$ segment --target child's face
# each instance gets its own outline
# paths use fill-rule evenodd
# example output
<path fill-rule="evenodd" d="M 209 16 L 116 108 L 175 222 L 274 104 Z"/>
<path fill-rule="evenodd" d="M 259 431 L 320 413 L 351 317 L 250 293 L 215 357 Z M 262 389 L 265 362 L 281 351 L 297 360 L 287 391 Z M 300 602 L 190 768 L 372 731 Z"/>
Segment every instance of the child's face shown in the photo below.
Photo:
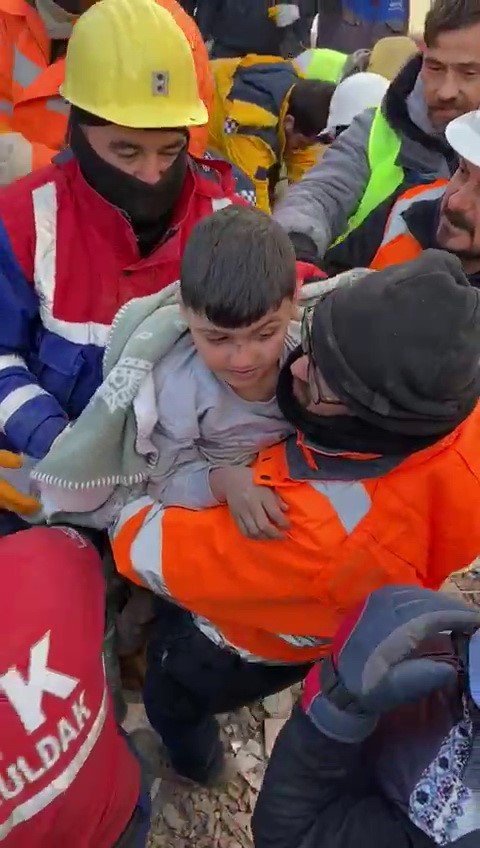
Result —
<path fill-rule="evenodd" d="M 293 302 L 286 298 L 278 309 L 271 310 L 259 320 L 250 326 L 234 329 L 222 328 L 213 324 L 203 315 L 194 312 L 188 308 L 184 310 L 195 345 L 208 368 L 218 377 L 240 392 L 249 389 L 266 377 L 277 367 L 283 352 L 285 336 L 289 322 L 293 315 Z"/>

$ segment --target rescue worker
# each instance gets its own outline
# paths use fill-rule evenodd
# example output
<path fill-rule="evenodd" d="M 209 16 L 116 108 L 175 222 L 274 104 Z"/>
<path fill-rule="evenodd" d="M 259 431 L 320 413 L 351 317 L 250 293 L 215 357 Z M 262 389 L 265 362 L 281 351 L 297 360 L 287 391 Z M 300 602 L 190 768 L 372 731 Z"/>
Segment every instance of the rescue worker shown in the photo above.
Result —
<path fill-rule="evenodd" d="M 326 654 L 343 615 L 373 589 L 389 583 L 402 582 L 438 588 L 449 573 L 469 565 L 480 550 L 480 405 L 480 292 L 470 286 L 457 259 L 441 251 L 426 251 L 419 260 L 334 287 L 304 317 L 301 347 L 294 350 L 280 372 L 276 398 L 285 417 L 299 431 L 282 443 L 261 452 L 239 487 L 237 474 L 225 496 L 229 504 L 240 488 L 243 508 L 256 496 L 258 484 L 277 491 L 289 526 L 282 539 L 265 541 L 241 535 L 226 505 L 198 511 L 167 507 L 145 495 L 127 503 L 111 531 L 115 564 L 122 575 L 182 608 L 161 606 L 150 640 L 144 698 L 148 718 L 168 748 L 175 768 L 180 774 L 206 784 L 220 772 L 223 757 L 213 713 L 227 712 L 302 679 L 310 662 Z M 255 353 L 244 349 L 244 368 Z"/>
<path fill-rule="evenodd" d="M 389 86 L 388 81 L 382 76 L 368 72 L 360 72 L 343 80 L 336 88 L 331 100 L 327 125 L 320 137 L 323 142 L 332 142 L 351 125 L 356 116 L 368 109 L 379 107 Z"/>
<path fill-rule="evenodd" d="M 36 168 L 49 164 L 54 154 L 65 146 L 69 106 L 59 94 L 59 88 L 64 79 L 67 42 L 78 17 L 94 0 L 0 0 L 0 128 L 4 131 L 0 138 L 0 184 L 5 185 Z M 200 95 L 208 110 L 212 107 L 213 87 L 206 48 L 196 25 L 175 0 L 156 0 L 170 12 L 187 37 L 194 58 Z M 205 125 L 191 128 L 190 153 L 201 157 L 206 150 L 207 132 Z M 131 45 L 128 62 L 136 61 L 131 55 L 135 48 Z M 161 50 L 163 40 L 159 40 L 157 50 Z"/>
<path fill-rule="evenodd" d="M 101 656 L 103 638 L 105 593 L 101 560 L 92 544 L 75 531 L 65 528 L 34 528 L 0 540 L 0 560 L 2 573 L 0 661 L 0 842 L 3 848 L 120 848 L 141 848 L 146 845 L 149 826 L 149 796 L 142 790 L 139 764 L 116 725 Z"/>
<path fill-rule="evenodd" d="M 453 848 L 476 848 L 480 843 L 480 813 L 478 772 L 479 718 L 478 682 L 480 675 L 480 609 L 467 606 L 462 600 L 415 587 L 397 586 L 376 591 L 342 625 L 335 640 L 333 655 L 308 675 L 302 700 L 282 731 L 274 749 L 255 810 L 253 826 L 255 848 L 433 848 L 447 845 Z"/>
<path fill-rule="evenodd" d="M 208 112 L 199 97 L 192 57 L 186 37 L 170 13 L 152 0 L 104 0 L 92 6 L 77 22 L 68 47 L 63 95 L 72 105 L 69 130 L 71 151 L 64 152 L 52 165 L 5 188 L 0 194 L 0 424 L 9 448 L 37 459 L 44 456 L 70 419 L 76 419 L 102 380 L 102 356 L 112 320 L 119 308 L 131 298 L 152 294 L 178 278 L 183 247 L 193 226 L 201 218 L 232 202 L 239 203 L 230 166 L 213 161 L 197 162 L 187 154 L 189 128 L 205 124 Z M 132 44 L 143 45 L 132 56 Z"/>
<path fill-rule="evenodd" d="M 447 184 L 443 181 L 409 190 L 396 201 L 389 218 L 382 243 L 372 263 L 372 268 L 379 269 L 419 256 L 422 251 L 430 247 L 440 247 L 457 255 L 461 260 L 465 272 L 473 285 L 480 287 L 480 110 L 456 118 L 447 128 L 445 136 L 460 158 L 459 168 Z"/>
<path fill-rule="evenodd" d="M 211 53 L 212 58 L 235 58 L 255 53 L 264 56 L 269 55 L 287 57 L 296 55 L 309 44 L 309 35 L 315 12 L 315 0 L 297 0 L 297 2 L 281 2 L 275 0 L 209 0 L 197 0 L 195 18 L 205 41 L 213 41 Z"/>
<path fill-rule="evenodd" d="M 224 156 L 248 175 L 254 183 L 258 207 L 266 212 L 270 211 L 275 188 L 280 176 L 282 165 L 286 167 L 288 181 L 296 181 L 314 164 L 318 149 L 318 135 L 326 125 L 330 101 L 334 90 L 334 84 L 302 79 L 293 63 L 267 56 L 250 55 L 242 59 L 223 59 L 212 62 L 215 84 L 215 99 L 209 125 L 209 146 Z"/>
<path fill-rule="evenodd" d="M 319 263 L 330 275 L 350 267 L 369 266 L 381 242 L 388 215 L 395 199 L 408 188 L 451 176 L 457 165 L 456 156 L 445 138 L 444 131 L 450 120 L 480 106 L 480 8 L 477 0 L 435 0 L 425 20 L 425 51 L 410 61 L 391 84 L 380 109 L 368 111 L 357 117 L 350 127 L 327 152 L 321 161 L 297 185 L 291 186 L 275 211 L 276 218 L 292 236 L 299 258 Z"/>

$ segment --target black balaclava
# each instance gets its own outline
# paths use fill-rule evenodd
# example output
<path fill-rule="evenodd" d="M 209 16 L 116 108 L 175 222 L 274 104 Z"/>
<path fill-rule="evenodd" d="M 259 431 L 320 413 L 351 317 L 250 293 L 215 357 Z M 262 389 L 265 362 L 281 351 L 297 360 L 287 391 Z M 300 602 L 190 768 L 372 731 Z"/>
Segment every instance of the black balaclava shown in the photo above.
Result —
<path fill-rule="evenodd" d="M 292 364 L 303 355 L 302 347 L 298 347 L 291 353 L 281 369 L 277 386 L 277 400 L 283 416 L 304 436 L 307 441 L 320 450 L 373 454 L 392 456 L 407 454 L 426 448 L 438 440 L 438 435 L 418 436 L 392 433 L 352 415 L 320 416 L 306 410 L 293 394 L 293 376 L 291 370 Z"/>
<path fill-rule="evenodd" d="M 130 222 L 135 233 L 142 255 L 146 255 L 154 249 L 165 234 L 170 222 L 173 209 L 182 191 L 188 164 L 187 147 L 182 151 L 156 184 L 152 185 L 126 173 L 105 161 L 94 151 L 80 125 L 106 125 L 108 122 L 72 106 L 69 129 L 69 144 L 79 164 L 82 174 L 90 186 L 107 201 L 124 213 Z"/>

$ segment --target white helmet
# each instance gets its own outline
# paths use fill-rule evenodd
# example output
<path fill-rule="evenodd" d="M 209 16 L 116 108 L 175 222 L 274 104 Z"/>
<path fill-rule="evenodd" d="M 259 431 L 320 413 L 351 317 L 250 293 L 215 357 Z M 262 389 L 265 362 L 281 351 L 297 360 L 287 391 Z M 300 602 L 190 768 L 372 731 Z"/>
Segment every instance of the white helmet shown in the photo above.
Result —
<path fill-rule="evenodd" d="M 379 106 L 389 86 L 389 81 L 379 74 L 367 72 L 361 72 L 352 75 L 341 82 L 337 87 L 333 95 L 330 105 L 328 121 L 325 133 L 334 134 L 337 127 L 348 127 L 355 117 L 367 109 Z"/>
<path fill-rule="evenodd" d="M 480 110 L 476 110 L 458 117 L 449 123 L 445 132 L 447 140 L 455 152 L 462 158 L 476 166 L 480 166 Z"/>

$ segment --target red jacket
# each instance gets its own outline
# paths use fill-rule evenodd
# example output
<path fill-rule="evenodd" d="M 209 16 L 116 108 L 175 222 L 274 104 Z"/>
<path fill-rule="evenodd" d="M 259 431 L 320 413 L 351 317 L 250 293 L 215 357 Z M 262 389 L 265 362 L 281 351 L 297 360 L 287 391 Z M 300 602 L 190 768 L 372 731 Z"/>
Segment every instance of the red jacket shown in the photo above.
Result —
<path fill-rule="evenodd" d="M 112 848 L 130 820 L 139 795 L 139 766 L 116 727 L 101 658 L 104 624 L 104 584 L 100 559 L 92 547 L 71 530 L 36 528 L 0 539 L 0 560 L 3 584 L 0 600 L 0 843 L 3 848 Z"/>
<path fill-rule="evenodd" d="M 43 456 L 68 419 L 77 418 L 101 381 L 103 352 L 114 314 L 130 299 L 155 293 L 179 278 L 181 257 L 190 232 L 199 220 L 230 203 L 244 203 L 235 193 L 235 183 L 231 168 L 227 163 L 191 159 L 183 190 L 174 210 L 169 234 L 149 256 L 141 259 L 134 232 L 124 215 L 93 190 L 84 180 L 75 159 L 54 164 L 20 180 L 0 192 L 0 316 L 9 315 L 9 321 L 0 321 L 0 423 L 12 449 L 37 457 Z"/>

